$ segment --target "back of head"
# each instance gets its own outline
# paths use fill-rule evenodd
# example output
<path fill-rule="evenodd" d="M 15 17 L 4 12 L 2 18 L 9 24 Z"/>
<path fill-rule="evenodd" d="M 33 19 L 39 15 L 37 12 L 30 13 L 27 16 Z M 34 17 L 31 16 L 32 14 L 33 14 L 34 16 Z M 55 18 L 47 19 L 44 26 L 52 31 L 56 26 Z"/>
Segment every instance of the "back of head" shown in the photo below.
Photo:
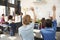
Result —
<path fill-rule="evenodd" d="M 45 18 L 42 18 L 42 20 L 45 20 Z"/>
<path fill-rule="evenodd" d="M 42 20 L 45 20 L 45 18 L 42 18 Z"/>
<path fill-rule="evenodd" d="M 41 22 L 45 21 L 45 18 L 43 18 L 42 17 Z"/>
<path fill-rule="evenodd" d="M 46 26 L 46 22 L 45 18 L 42 18 L 40 26 L 42 27 L 40 28 L 45 28 Z"/>
<path fill-rule="evenodd" d="M 8 18 L 8 20 L 12 20 L 13 16 L 11 15 L 9 15 Z"/>
<path fill-rule="evenodd" d="M 31 20 L 31 17 L 29 15 L 25 15 L 23 18 L 23 24 L 27 25 L 30 24 Z"/>
<path fill-rule="evenodd" d="M 1 15 L 4 16 L 4 14 Z"/>
<path fill-rule="evenodd" d="M 48 28 L 52 27 L 52 20 L 50 19 L 46 19 L 46 27 Z"/>

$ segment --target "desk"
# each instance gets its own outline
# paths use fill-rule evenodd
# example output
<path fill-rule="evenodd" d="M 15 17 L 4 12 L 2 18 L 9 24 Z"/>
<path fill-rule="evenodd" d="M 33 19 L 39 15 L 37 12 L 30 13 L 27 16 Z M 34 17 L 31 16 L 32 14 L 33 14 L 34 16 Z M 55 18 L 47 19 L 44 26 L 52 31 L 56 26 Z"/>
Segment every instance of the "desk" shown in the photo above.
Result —
<path fill-rule="evenodd" d="M 38 38 L 42 38 L 42 36 L 40 32 L 40 30 L 36 29 L 34 29 L 33 32 L 34 32 L 34 36 Z"/>
<path fill-rule="evenodd" d="M 8 27 L 8 25 L 4 24 L 0 24 L 0 26 L 4 27 Z"/>
<path fill-rule="evenodd" d="M 0 30 L 2 33 L 6 31 L 7 31 L 9 26 L 5 24 L 0 24 Z"/>

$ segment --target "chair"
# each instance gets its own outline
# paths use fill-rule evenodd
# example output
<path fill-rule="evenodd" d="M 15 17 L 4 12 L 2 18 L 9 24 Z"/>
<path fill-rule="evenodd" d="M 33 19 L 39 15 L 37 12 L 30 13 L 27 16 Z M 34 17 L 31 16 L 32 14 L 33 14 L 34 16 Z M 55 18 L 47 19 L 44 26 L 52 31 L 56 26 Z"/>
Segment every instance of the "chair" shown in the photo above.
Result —
<path fill-rule="evenodd" d="M 0 34 L 3 34 L 3 28 L 4 27 L 0 26 Z"/>

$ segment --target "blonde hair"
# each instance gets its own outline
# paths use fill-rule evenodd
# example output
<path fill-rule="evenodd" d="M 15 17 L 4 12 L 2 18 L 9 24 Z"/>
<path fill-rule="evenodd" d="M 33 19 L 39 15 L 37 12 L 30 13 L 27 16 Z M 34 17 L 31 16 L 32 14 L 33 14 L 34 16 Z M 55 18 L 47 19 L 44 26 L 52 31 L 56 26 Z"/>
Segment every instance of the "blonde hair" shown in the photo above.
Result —
<path fill-rule="evenodd" d="M 27 25 L 30 24 L 31 20 L 31 17 L 29 15 L 25 15 L 23 18 L 23 24 Z"/>

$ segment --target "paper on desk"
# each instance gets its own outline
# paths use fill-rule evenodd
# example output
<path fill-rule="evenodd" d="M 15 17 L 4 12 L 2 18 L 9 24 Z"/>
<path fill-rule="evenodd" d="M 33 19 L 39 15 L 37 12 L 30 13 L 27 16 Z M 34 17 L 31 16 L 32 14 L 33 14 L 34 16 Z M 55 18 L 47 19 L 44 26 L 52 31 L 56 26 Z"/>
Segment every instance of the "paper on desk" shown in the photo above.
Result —
<path fill-rule="evenodd" d="M 39 33 L 41 31 L 37 29 L 32 30 L 37 33 Z"/>

